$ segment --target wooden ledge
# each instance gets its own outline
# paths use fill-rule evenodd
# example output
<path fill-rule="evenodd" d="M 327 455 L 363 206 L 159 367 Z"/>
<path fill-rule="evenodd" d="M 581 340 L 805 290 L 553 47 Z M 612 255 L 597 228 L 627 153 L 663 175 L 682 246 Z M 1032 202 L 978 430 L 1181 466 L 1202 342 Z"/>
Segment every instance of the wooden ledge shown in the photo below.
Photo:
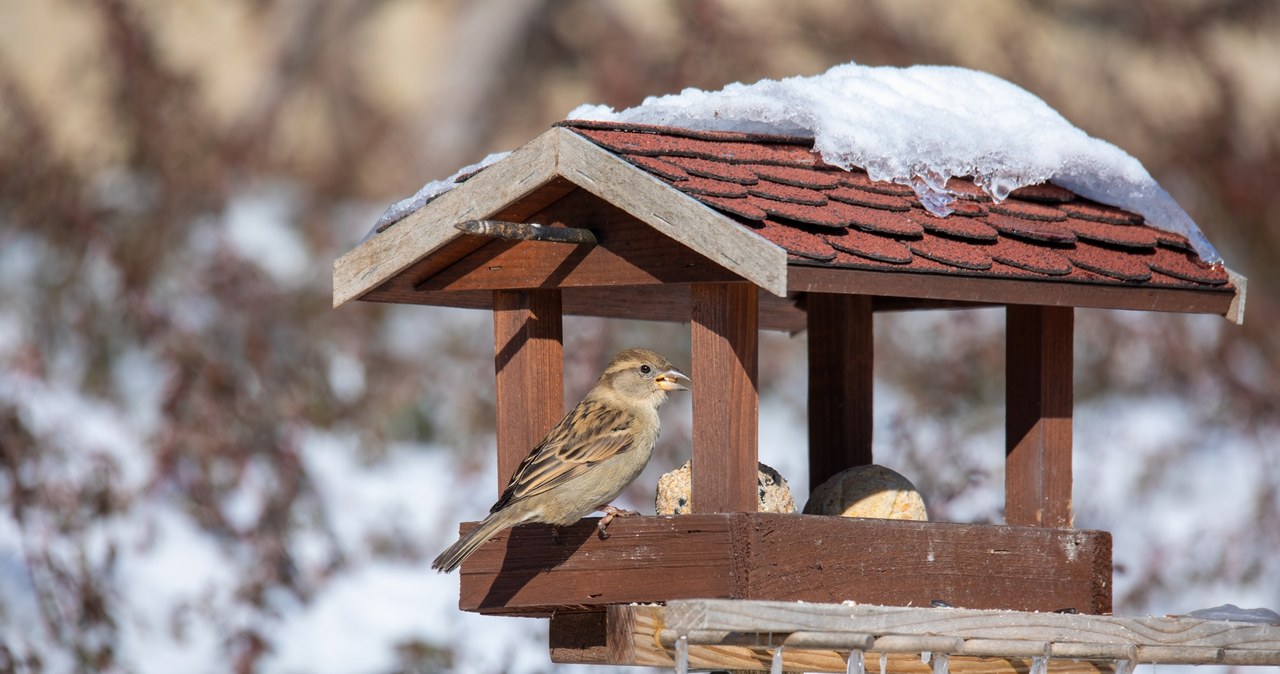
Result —
<path fill-rule="evenodd" d="M 696 598 L 734 598 L 927 606 L 936 599 L 960 607 L 1051 611 L 1070 608 L 1083 613 L 1108 613 L 1111 609 L 1111 536 L 1101 531 L 752 513 L 624 517 L 610 524 L 610 539 L 596 538 L 594 518 L 560 530 L 558 542 L 550 526 L 526 525 L 506 531 L 483 546 L 461 568 L 460 609 L 484 613 L 547 616 L 557 612 L 598 610 L 606 605 L 635 602 L 646 603 Z M 468 532 L 475 523 L 463 523 L 461 529 Z"/>

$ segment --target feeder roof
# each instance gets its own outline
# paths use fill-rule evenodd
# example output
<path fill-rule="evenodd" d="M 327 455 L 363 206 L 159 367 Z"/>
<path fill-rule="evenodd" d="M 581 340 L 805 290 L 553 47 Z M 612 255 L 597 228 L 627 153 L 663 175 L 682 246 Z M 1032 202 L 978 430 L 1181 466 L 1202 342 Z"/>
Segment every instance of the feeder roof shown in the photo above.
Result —
<path fill-rule="evenodd" d="M 370 240 L 335 263 L 335 305 L 364 295 L 378 300 L 377 287 L 413 266 L 416 280 L 432 273 L 434 265 L 422 263 L 464 235 L 453 228 L 461 220 L 496 216 L 520 220 L 581 187 L 725 269 L 780 297 L 806 291 L 844 292 L 945 301 L 1040 304 L 1215 313 L 1242 320 L 1244 278 L 1202 260 L 1183 235 L 1149 227 L 1137 213 L 1094 202 L 1052 183 L 1023 187 L 998 203 L 967 179 L 952 178 L 947 187 L 960 195 L 947 218 L 928 213 L 910 186 L 871 180 L 862 169 L 846 170 L 823 162 L 808 138 L 606 122 L 569 120 L 490 167 L 460 178 L 460 184 L 401 221 L 385 224 Z M 450 261 L 466 254 L 454 243 Z M 591 222 L 564 222 L 568 226 L 592 228 Z"/>

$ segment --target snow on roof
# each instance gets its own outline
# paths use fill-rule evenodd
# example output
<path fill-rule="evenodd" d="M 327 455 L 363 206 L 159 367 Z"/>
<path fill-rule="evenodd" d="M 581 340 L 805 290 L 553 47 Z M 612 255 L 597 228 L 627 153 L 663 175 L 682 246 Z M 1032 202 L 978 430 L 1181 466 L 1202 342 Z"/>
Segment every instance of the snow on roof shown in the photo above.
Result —
<path fill-rule="evenodd" d="M 620 111 L 601 105 L 580 105 L 566 118 L 655 125 L 697 130 L 776 134 L 810 137 L 825 162 L 844 168 L 861 167 L 874 180 L 910 185 L 931 213 L 947 216 L 957 195 L 946 189 L 949 178 L 969 176 L 998 202 L 1020 187 L 1051 182 L 1089 199 L 1140 213 L 1151 226 L 1185 236 L 1203 260 L 1218 265 L 1222 259 L 1195 223 L 1135 158 L 1108 142 L 1089 136 L 1036 96 L 994 75 L 962 68 L 942 66 L 872 67 L 849 63 L 815 76 L 732 84 L 713 92 L 690 88 L 678 94 L 647 98 L 641 105 Z"/>

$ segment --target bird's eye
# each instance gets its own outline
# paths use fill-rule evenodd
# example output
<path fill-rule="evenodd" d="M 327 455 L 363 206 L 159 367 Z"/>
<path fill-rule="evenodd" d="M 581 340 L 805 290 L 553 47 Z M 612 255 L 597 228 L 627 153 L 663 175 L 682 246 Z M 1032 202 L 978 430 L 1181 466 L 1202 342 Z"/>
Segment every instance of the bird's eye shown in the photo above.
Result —
<path fill-rule="evenodd" d="M 651 366 L 647 364 L 643 364 L 640 368 L 641 373 L 646 375 L 651 374 L 652 370 Z"/>

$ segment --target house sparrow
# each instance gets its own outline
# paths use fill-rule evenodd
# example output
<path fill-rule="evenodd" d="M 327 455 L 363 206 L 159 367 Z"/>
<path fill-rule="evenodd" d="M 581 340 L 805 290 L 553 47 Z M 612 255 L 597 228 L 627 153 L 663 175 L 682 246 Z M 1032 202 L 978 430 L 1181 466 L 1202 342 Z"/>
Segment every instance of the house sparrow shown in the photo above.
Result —
<path fill-rule="evenodd" d="M 609 505 L 641 472 L 650 458 L 660 431 L 658 409 L 667 399 L 667 391 L 684 390 L 689 379 L 658 353 L 645 349 L 628 349 L 616 355 L 587 396 L 560 421 L 520 464 L 488 516 L 475 528 L 435 558 L 431 567 L 442 572 L 452 571 L 484 543 L 503 529 L 526 523 L 543 523 L 559 526 L 571 525 L 595 510 L 606 512 L 597 527 L 602 538 L 607 537 L 606 527 L 615 516 L 635 514 Z"/>

